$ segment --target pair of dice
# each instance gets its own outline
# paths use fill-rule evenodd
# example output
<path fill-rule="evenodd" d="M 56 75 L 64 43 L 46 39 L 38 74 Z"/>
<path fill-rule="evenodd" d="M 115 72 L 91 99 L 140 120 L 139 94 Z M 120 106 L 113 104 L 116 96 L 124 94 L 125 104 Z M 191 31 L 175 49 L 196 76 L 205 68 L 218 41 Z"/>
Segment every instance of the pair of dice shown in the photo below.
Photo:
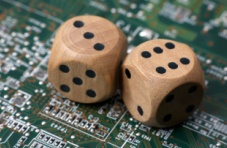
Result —
<path fill-rule="evenodd" d="M 142 122 L 147 125 L 157 127 L 166 127 L 173 126 L 182 122 L 192 113 L 202 100 L 204 89 L 204 79 L 202 70 L 196 56 L 191 48 L 184 44 L 170 40 L 158 39 L 145 42 L 137 47 L 126 57 L 127 45 L 127 41 L 125 36 L 121 30 L 109 21 L 103 18 L 95 16 L 78 16 L 67 21 L 60 27 L 56 35 L 51 51 L 48 69 L 49 80 L 57 90 L 70 99 L 77 102 L 86 103 L 94 103 L 106 100 L 114 95 L 118 86 L 117 82 L 120 82 L 122 97 L 127 108 L 134 118 Z"/>

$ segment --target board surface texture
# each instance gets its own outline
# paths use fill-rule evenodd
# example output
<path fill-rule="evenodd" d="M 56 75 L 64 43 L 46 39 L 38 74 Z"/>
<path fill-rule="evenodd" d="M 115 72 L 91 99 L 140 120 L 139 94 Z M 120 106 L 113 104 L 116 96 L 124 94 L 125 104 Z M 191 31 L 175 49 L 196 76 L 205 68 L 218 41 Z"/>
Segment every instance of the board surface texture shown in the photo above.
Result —
<path fill-rule="evenodd" d="M 128 148 L 144 147 L 161 148 L 227 148 L 227 0 L 115 0 L 51 0 L 47 1 L 43 0 L 0 0 L 0 148 L 22 148 L 35 147 L 72 148 L 76 147 L 117 148 L 123 147 Z M 183 123 L 176 127 L 166 129 L 150 128 L 132 118 L 118 94 L 110 100 L 93 105 L 80 104 L 71 101 L 57 93 L 47 79 L 47 67 L 51 48 L 56 31 L 61 24 L 68 19 L 79 15 L 96 15 L 101 16 L 111 21 L 121 28 L 126 35 L 129 43 L 128 53 L 144 41 L 160 38 L 170 39 L 185 43 L 192 47 L 196 54 L 204 71 L 206 83 L 206 90 L 204 98 L 199 108 Z"/>

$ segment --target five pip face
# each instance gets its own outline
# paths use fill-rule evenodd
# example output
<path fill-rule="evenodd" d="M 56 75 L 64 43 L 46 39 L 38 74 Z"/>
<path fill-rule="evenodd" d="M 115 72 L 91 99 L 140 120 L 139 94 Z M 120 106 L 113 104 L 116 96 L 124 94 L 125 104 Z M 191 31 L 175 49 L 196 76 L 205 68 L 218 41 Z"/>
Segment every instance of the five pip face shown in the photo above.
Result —
<path fill-rule="evenodd" d="M 148 41 L 138 46 L 126 57 L 127 45 L 127 41 L 123 32 L 111 22 L 106 19 L 96 16 L 78 16 L 66 21 L 58 30 L 52 47 L 49 61 L 48 70 L 49 80 L 58 91 L 68 98 L 74 101 L 84 103 L 94 103 L 106 100 L 115 94 L 117 87 L 117 83 L 121 84 L 121 90 L 122 96 L 127 108 L 134 118 L 150 126 L 163 127 L 173 126 L 181 122 L 187 118 L 201 102 L 204 90 L 204 82 L 203 73 L 196 57 L 192 49 L 186 45 L 175 41 L 160 39 Z M 119 78 L 119 73 L 121 73 L 121 81 Z M 122 66 L 119 64 L 123 62 Z"/>

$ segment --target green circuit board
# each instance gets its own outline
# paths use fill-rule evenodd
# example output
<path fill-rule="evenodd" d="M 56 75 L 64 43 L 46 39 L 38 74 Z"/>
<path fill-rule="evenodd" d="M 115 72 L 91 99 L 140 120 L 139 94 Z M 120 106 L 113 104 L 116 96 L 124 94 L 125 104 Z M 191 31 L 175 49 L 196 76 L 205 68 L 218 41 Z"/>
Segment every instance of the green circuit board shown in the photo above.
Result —
<path fill-rule="evenodd" d="M 227 0 L 221 0 L 116 0 L 112 1 L 108 0 L 19 0 L 0 0 L 0 148 L 45 148 L 49 147 L 58 148 L 73 148 L 77 147 L 92 148 L 124 148 L 144 148 L 215 148 L 227 148 Z M 107 101 L 93 105 L 88 105 L 72 102 L 57 92 L 48 81 L 47 67 L 50 51 L 56 31 L 61 24 L 68 19 L 78 15 L 97 15 L 108 19 L 121 28 L 126 35 L 129 43 L 128 52 L 144 41 L 160 38 L 167 38 L 188 44 L 194 49 L 205 73 L 206 90 L 204 98 L 199 108 L 182 124 L 172 128 L 164 129 L 149 127 L 135 120 L 127 110 L 119 94 Z"/>

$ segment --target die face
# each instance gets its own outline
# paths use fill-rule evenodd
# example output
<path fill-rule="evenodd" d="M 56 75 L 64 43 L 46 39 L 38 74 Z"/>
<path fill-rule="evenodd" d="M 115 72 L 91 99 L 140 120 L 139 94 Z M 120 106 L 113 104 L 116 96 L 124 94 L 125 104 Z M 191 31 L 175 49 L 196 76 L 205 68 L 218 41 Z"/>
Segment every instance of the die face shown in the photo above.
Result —
<path fill-rule="evenodd" d="M 51 70 L 53 71 L 49 71 L 49 81 L 51 81 L 55 88 L 65 96 L 70 99 L 78 102 L 85 103 L 90 103 L 103 101 L 106 98 L 113 95 L 116 85 L 111 82 L 107 80 L 106 75 L 108 75 L 108 73 L 100 73 L 100 69 L 96 68 L 74 60 L 70 62 L 62 61 L 56 67 Z M 108 83 L 112 83 L 111 85 Z M 113 76 L 108 76 L 111 77 Z"/>
<path fill-rule="evenodd" d="M 107 20 L 97 16 L 82 16 L 80 17 L 76 17 L 69 20 L 59 29 L 61 33 L 61 37 L 67 48 L 79 54 L 83 54 L 98 55 L 107 53 L 112 51 L 116 45 L 122 37 L 120 33 L 118 28 L 112 23 Z"/>
<path fill-rule="evenodd" d="M 192 51 L 187 45 L 173 41 L 169 40 L 161 39 L 156 39 L 158 40 L 154 40 L 146 42 L 142 44 L 137 47 L 137 50 L 133 50 L 131 54 L 134 59 L 134 63 L 137 63 L 139 70 L 144 72 L 143 73 L 148 77 L 155 77 L 163 79 L 168 79 L 179 78 L 186 75 L 192 70 L 195 65 L 194 61 L 196 60 L 196 57 Z"/>
<path fill-rule="evenodd" d="M 127 48 L 127 41 L 123 33 L 113 24 L 107 20 L 99 17 L 91 16 L 82 16 L 73 18 L 65 22 L 59 29 L 56 35 L 51 51 L 48 67 L 48 77 L 49 81 L 53 84 L 55 88 L 65 96 L 70 99 L 78 102 L 85 103 L 94 103 L 98 102 L 103 101 L 113 96 L 116 90 L 116 83 L 117 73 L 120 61 L 125 56 Z M 86 32 L 92 32 L 95 36 L 89 35 L 85 35 Z M 96 43 L 101 43 L 105 46 L 101 50 L 102 44 L 96 45 Z M 110 36 L 110 31 L 112 32 Z"/>
<path fill-rule="evenodd" d="M 189 115 L 191 115 L 196 108 L 197 108 L 201 101 L 203 97 L 204 89 L 202 85 L 198 83 L 187 83 L 179 86 L 166 95 L 165 97 L 161 102 L 157 109 L 157 110 L 154 121 L 157 121 L 151 124 L 154 126 L 160 127 L 164 127 L 173 126 L 182 122 L 187 119 Z"/>
<path fill-rule="evenodd" d="M 148 118 L 150 118 L 152 111 L 153 113 L 153 108 L 149 107 L 151 106 L 151 102 L 150 97 L 149 98 L 150 93 L 148 89 L 149 87 L 147 82 L 146 84 L 146 78 L 140 75 L 140 73 L 137 68 L 133 65 L 130 64 L 130 61 L 127 62 L 127 57 L 126 60 L 123 64 L 122 67 L 122 73 L 121 78 L 122 76 L 121 91 L 122 97 L 125 104 L 127 108 L 134 118 L 142 122 L 146 122 Z"/>

